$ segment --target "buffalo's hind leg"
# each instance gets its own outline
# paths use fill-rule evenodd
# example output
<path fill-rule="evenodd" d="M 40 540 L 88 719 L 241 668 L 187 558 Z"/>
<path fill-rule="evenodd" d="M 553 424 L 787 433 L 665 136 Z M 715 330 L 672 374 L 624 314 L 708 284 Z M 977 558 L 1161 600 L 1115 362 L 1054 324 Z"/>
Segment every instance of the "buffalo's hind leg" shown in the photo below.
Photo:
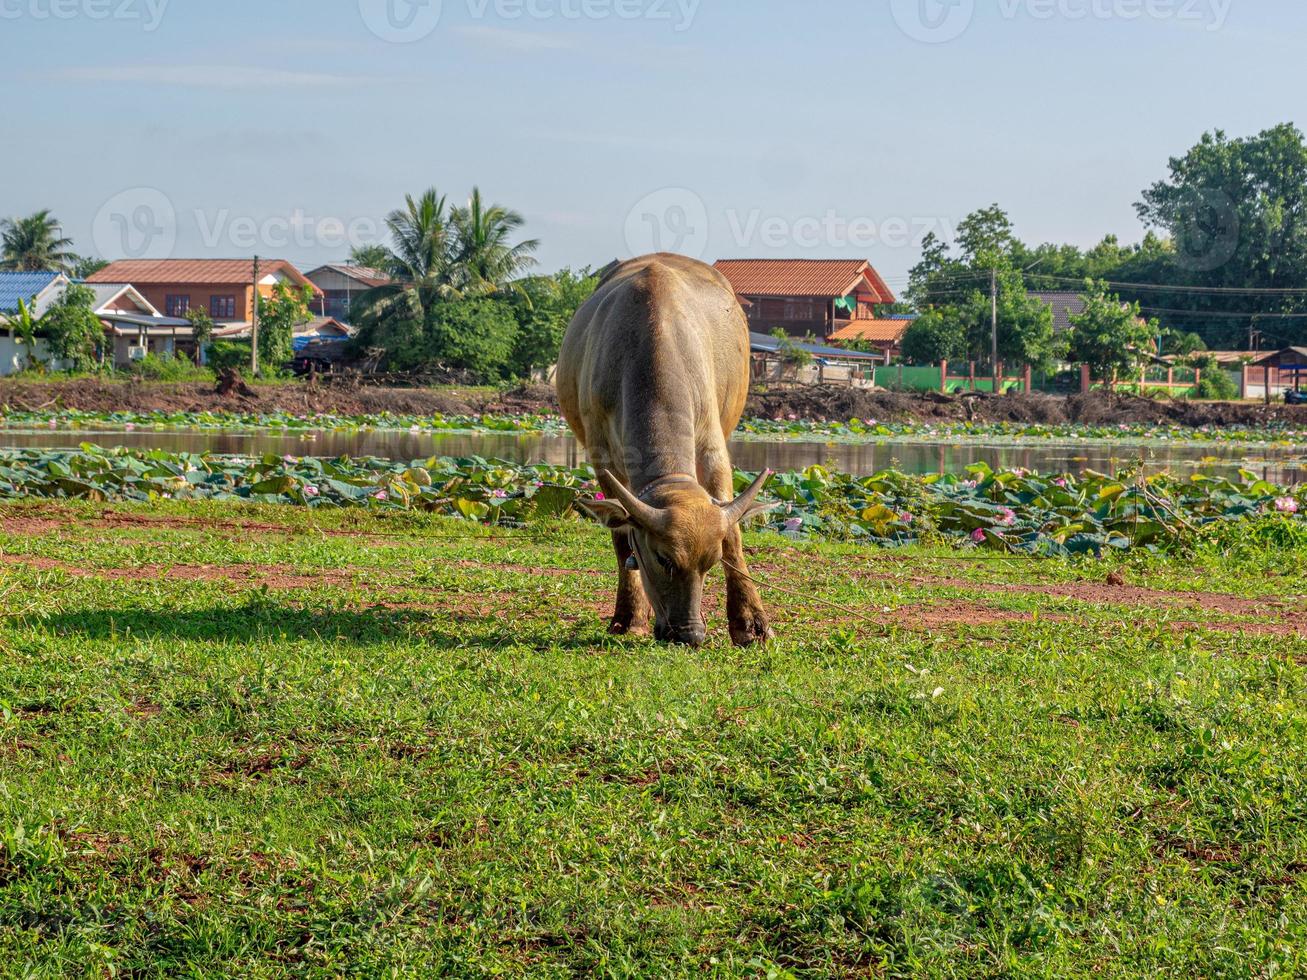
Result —
<path fill-rule="evenodd" d="M 613 531 L 613 542 L 618 561 L 619 580 L 615 612 L 609 625 L 609 633 L 615 635 L 648 634 L 651 615 L 650 606 L 645 595 L 639 571 L 626 566 L 634 552 L 628 532 L 624 530 Z"/>
<path fill-rule="evenodd" d="M 739 527 L 735 526 L 729 530 L 723 542 L 723 562 L 726 581 L 728 622 L 731 639 L 736 646 L 745 646 L 767 642 L 773 635 L 767 614 L 755 584 L 749 575 Z M 705 487 L 714 498 L 721 501 L 734 499 L 733 470 L 725 454 L 715 455 L 703 459 Z"/>

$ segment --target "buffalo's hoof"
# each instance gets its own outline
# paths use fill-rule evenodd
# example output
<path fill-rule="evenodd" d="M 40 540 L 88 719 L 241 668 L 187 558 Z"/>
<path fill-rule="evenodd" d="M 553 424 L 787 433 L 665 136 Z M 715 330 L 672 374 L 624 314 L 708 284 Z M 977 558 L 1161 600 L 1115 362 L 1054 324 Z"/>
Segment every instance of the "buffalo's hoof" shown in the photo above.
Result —
<path fill-rule="evenodd" d="M 768 642 L 774 635 L 764 614 L 758 613 L 749 615 L 730 621 L 729 630 L 732 641 L 736 646 L 745 647 Z"/>
<path fill-rule="evenodd" d="M 644 621 L 625 617 L 613 617 L 608 627 L 608 633 L 615 636 L 634 635 L 639 636 L 648 635 L 650 631 L 648 621 Z"/>

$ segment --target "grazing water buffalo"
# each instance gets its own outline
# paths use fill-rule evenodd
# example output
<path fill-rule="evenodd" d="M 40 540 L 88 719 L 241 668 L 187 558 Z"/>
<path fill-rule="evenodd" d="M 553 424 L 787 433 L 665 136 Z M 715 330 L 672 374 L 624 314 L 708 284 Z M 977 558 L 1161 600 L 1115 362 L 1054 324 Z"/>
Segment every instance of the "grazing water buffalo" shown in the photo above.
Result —
<path fill-rule="evenodd" d="M 728 281 L 711 267 L 679 255 L 657 254 L 620 263 L 607 272 L 593 297 L 581 307 L 564 337 L 557 373 L 557 389 L 564 417 L 589 454 L 605 496 L 585 504 L 612 531 L 619 569 L 618 596 L 609 632 L 621 634 L 646 628 L 652 603 L 657 639 L 700 646 L 707 636 L 701 601 L 705 575 L 720 561 L 725 565 L 729 630 L 736 645 L 765 641 L 770 635 L 766 613 L 746 567 L 738 525 L 769 508 L 756 500 L 770 474 L 765 472 L 733 502 L 733 470 L 726 443 L 743 413 L 749 384 L 749 333 L 746 319 Z"/>

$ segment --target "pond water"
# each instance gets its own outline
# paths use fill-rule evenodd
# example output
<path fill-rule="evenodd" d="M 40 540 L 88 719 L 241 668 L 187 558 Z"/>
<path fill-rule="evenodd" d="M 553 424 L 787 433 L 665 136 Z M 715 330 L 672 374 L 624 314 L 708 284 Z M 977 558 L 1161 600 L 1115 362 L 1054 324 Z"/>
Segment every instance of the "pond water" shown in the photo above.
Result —
<path fill-rule="evenodd" d="M 1307 459 L 1283 448 L 1181 443 L 1089 442 L 916 441 L 905 440 L 864 443 L 787 440 L 736 439 L 730 448 L 737 467 L 753 471 L 766 467 L 779 471 L 800 469 L 815 464 L 829 464 L 839 470 L 863 476 L 892 467 L 914 474 L 961 473 L 970 464 L 983 460 L 996 470 L 1021 467 L 1038 472 L 1077 472 L 1087 467 L 1107 473 L 1142 465 L 1149 473 L 1168 469 L 1180 476 L 1196 471 L 1231 474 L 1242 466 L 1273 482 L 1292 485 L 1307 480 Z M 532 433 L 413 433 L 401 430 L 286 432 L 274 430 L 231 431 L 171 430 L 0 430 L 0 447 L 76 449 L 82 441 L 104 446 L 222 454 L 320 456 L 372 456 L 406 461 L 434 456 L 474 456 L 573 466 L 586 463 L 585 455 L 571 435 Z"/>

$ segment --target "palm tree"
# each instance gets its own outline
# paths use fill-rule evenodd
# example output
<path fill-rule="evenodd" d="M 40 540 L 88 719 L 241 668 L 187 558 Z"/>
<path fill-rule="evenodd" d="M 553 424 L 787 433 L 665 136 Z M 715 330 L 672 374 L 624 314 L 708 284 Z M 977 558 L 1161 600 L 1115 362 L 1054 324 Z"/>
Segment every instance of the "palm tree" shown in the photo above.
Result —
<path fill-rule="evenodd" d="M 478 188 L 474 188 L 466 207 L 453 208 L 450 218 L 454 231 L 452 277 L 459 292 L 466 296 L 479 296 L 493 293 L 511 284 L 536 263 L 533 255 L 540 243 L 533 239 L 511 244 L 511 238 L 524 224 L 524 218 L 517 212 L 494 204 L 486 205 Z"/>
<path fill-rule="evenodd" d="M 420 323 L 425 322 L 429 311 L 442 300 L 459 296 L 450 279 L 449 217 L 445 197 L 432 187 L 418 198 L 406 194 L 406 207 L 394 210 L 385 220 L 393 242 L 386 267 L 382 270 L 392 277 L 393 282 L 365 291 L 356 302 L 363 337 L 372 339 L 387 320 L 415 319 Z"/>
<path fill-rule="evenodd" d="M 350 259 L 351 264 L 358 267 L 388 273 L 393 261 L 394 256 L 388 247 L 380 243 L 375 243 L 355 247 L 351 250 Z"/>
<path fill-rule="evenodd" d="M 52 271 L 69 272 L 78 258 L 69 248 L 73 240 L 61 235 L 59 223 L 47 208 L 25 218 L 4 219 L 0 224 L 0 268 L 10 271 Z"/>

